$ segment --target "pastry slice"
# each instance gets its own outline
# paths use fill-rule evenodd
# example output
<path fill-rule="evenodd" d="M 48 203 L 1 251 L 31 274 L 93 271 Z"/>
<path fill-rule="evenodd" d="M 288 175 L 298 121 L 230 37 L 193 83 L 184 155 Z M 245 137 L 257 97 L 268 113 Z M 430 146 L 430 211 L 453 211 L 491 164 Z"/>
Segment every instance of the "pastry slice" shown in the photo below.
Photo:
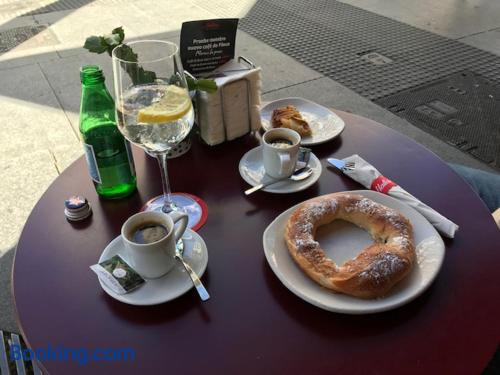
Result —
<path fill-rule="evenodd" d="M 313 134 L 309 125 L 304 119 L 296 117 L 292 117 L 289 119 L 282 119 L 281 121 L 282 125 L 281 127 L 285 128 L 289 128 L 296 131 L 297 132 L 302 136 L 310 136 Z"/>
<path fill-rule="evenodd" d="M 272 126 L 275 128 L 283 127 L 284 128 L 289 128 L 298 132 L 302 136 L 308 136 L 312 135 L 312 131 L 308 123 L 303 118 L 297 108 L 291 105 L 286 106 L 278 108 L 273 111 L 272 118 Z"/>

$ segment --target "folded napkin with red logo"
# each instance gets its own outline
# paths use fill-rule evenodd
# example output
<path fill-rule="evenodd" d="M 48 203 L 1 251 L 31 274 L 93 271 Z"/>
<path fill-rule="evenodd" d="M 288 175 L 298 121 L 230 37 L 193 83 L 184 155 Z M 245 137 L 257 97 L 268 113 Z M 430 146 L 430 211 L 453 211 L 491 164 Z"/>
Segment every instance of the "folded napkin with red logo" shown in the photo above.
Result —
<path fill-rule="evenodd" d="M 333 165 L 342 170 L 342 172 L 354 180 L 358 182 L 367 188 L 373 190 L 389 195 L 405 203 L 413 208 L 423 215 L 434 227 L 446 237 L 453 238 L 459 227 L 454 223 L 431 208 L 400 187 L 396 183 L 385 177 L 374 167 L 363 159 L 358 155 L 354 155 L 340 160 L 331 158 L 327 160 Z"/>

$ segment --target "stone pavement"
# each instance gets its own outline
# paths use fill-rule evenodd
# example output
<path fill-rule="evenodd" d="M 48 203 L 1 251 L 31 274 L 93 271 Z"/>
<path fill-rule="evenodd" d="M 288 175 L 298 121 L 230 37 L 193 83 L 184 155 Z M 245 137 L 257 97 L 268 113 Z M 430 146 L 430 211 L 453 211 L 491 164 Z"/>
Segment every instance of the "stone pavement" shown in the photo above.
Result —
<path fill-rule="evenodd" d="M 0 168 L 3 172 L 0 182 L 0 279 L 5 287 L 0 289 L 0 328 L 17 331 L 13 318 L 9 282 L 12 253 L 24 223 L 34 205 L 53 180 L 83 152 L 78 136 L 78 116 L 80 96 L 79 67 L 85 64 L 93 63 L 103 66 L 109 88 L 112 93 L 111 62 L 107 55 L 89 54 L 82 46 L 87 36 L 107 33 L 117 26 L 123 26 L 128 40 L 140 38 L 156 38 L 178 41 L 181 23 L 190 20 L 226 17 L 243 17 L 256 0 L 188 0 L 184 1 L 130 0 L 0 0 L 0 123 L 4 130 L 0 139 Z M 446 160 L 483 168 L 483 165 L 342 86 L 239 30 L 237 41 L 237 53 L 250 58 L 263 69 L 263 100 L 269 100 L 289 96 L 301 96 L 322 104 L 366 116 L 385 124 L 411 137 L 426 146 Z M 410 4 L 403 0 L 393 2 L 349 0 L 345 2 L 472 45 L 500 55 L 500 4 L 495 0 L 472 0 L 465 3 L 452 0 L 433 1 L 427 0 Z M 23 42 L 11 43 L 13 33 L 30 33 L 31 37 Z"/>

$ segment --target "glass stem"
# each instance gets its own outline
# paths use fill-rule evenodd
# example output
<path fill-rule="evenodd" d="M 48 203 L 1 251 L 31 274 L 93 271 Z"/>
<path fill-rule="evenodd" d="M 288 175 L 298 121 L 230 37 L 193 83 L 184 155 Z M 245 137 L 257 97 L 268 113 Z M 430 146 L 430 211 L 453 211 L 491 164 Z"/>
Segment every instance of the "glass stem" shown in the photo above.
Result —
<path fill-rule="evenodd" d="M 167 159 L 167 152 L 157 153 L 157 159 L 159 163 L 160 167 L 163 190 L 164 202 L 162 209 L 163 213 L 168 213 L 174 210 L 174 206 L 171 197 L 171 192 L 168 178 Z"/>

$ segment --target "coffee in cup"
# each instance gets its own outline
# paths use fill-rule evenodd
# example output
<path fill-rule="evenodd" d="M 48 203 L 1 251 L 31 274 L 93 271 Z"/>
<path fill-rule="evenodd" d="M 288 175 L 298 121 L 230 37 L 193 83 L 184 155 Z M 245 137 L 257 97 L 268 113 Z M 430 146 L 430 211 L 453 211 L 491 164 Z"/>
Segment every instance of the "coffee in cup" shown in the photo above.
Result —
<path fill-rule="evenodd" d="M 270 145 L 273 147 L 286 149 L 292 146 L 293 146 L 293 144 L 290 140 L 286 139 L 278 139 L 271 141 Z"/>
<path fill-rule="evenodd" d="M 175 255 L 177 242 L 182 236 L 187 227 L 188 221 L 188 214 L 175 211 L 168 214 L 151 211 L 149 212 L 141 212 L 130 217 L 123 225 L 121 231 L 123 241 L 128 251 L 128 260 L 133 269 L 144 278 L 157 278 L 162 276 L 169 272 L 175 265 Z M 174 225 L 179 222 L 178 228 Z"/>
<path fill-rule="evenodd" d="M 301 139 L 300 135 L 296 131 L 286 128 L 278 128 L 269 130 L 264 134 L 262 139 L 263 155 L 263 162 L 266 173 L 273 178 L 285 178 L 290 176 L 295 169 L 299 150 L 299 146 Z"/>
<path fill-rule="evenodd" d="M 168 235 L 169 230 L 163 225 L 157 222 L 152 221 L 137 225 L 135 228 L 131 228 L 129 233 L 127 237 L 133 242 L 140 244 L 149 244 L 160 240 Z"/>

